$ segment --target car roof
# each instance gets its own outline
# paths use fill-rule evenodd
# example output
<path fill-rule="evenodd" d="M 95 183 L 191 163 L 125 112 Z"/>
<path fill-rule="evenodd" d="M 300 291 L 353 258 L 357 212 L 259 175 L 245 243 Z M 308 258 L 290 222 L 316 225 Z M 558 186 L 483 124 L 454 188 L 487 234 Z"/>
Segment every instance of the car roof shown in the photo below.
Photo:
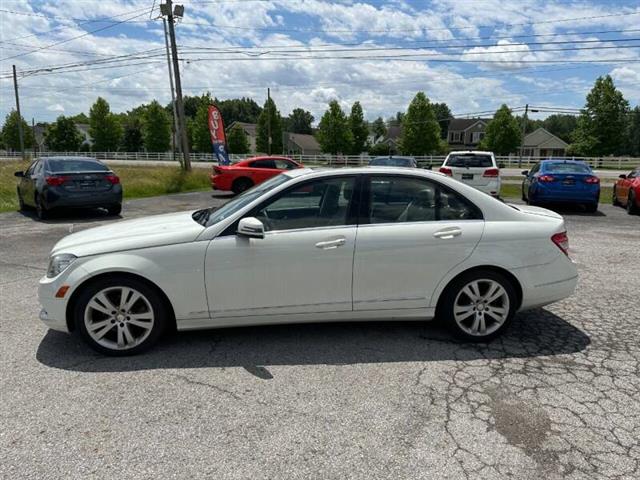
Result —
<path fill-rule="evenodd" d="M 307 167 L 288 171 L 283 174 L 294 178 L 305 175 L 311 175 L 314 177 L 322 176 L 364 174 L 402 174 L 410 176 L 415 176 L 416 174 L 427 177 L 442 178 L 449 178 L 440 172 L 424 169 L 418 169 L 409 167 L 387 166 L 363 166 L 361 167 L 351 167 L 335 169 L 336 168 L 311 168 Z"/>
<path fill-rule="evenodd" d="M 388 156 L 377 156 L 372 158 L 371 160 L 386 159 L 402 159 L 415 160 L 415 157 L 411 156 L 402 156 L 394 155 L 390 155 Z"/>
<path fill-rule="evenodd" d="M 455 155 L 474 154 L 489 155 L 493 155 L 493 152 L 489 151 L 471 150 L 462 150 L 460 151 L 453 151 L 449 152 L 449 155 Z"/>
<path fill-rule="evenodd" d="M 548 164 L 555 163 L 567 163 L 583 165 L 589 166 L 586 162 L 577 160 L 558 158 L 551 158 L 549 159 L 545 159 L 540 161 L 540 163 L 544 163 Z"/>
<path fill-rule="evenodd" d="M 84 161 L 92 161 L 98 163 L 102 163 L 101 161 L 95 158 L 86 156 L 46 156 L 39 159 L 46 161 L 50 160 L 65 161 L 81 160 Z"/>

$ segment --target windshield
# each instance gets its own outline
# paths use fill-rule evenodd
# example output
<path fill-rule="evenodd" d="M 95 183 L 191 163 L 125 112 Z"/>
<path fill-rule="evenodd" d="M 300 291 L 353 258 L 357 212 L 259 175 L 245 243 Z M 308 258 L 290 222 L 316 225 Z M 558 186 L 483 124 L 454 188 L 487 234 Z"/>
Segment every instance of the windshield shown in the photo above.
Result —
<path fill-rule="evenodd" d="M 563 162 L 561 163 L 549 163 L 545 164 L 544 169 L 545 172 L 562 174 L 563 173 L 575 173 L 590 174 L 591 172 L 590 168 L 584 164 L 568 162 Z"/>
<path fill-rule="evenodd" d="M 472 154 L 466 154 L 462 155 L 450 155 L 446 162 L 446 166 L 453 167 L 463 167 L 468 168 L 481 167 L 483 168 L 492 167 L 493 165 L 492 157 L 490 155 Z"/>
<path fill-rule="evenodd" d="M 54 172 L 84 172 L 88 171 L 93 172 L 102 171 L 106 172 L 110 169 L 105 165 L 97 161 L 89 159 L 48 159 L 47 163 L 49 171 Z"/>
<path fill-rule="evenodd" d="M 395 157 L 379 157 L 372 159 L 369 163 L 370 166 L 390 166 L 407 167 L 411 167 L 415 165 L 415 160 L 411 158 Z"/>
<path fill-rule="evenodd" d="M 194 220 L 207 227 L 215 224 L 225 219 L 234 214 L 241 209 L 266 192 L 288 181 L 291 177 L 284 174 L 280 174 L 260 184 L 259 184 L 237 196 L 216 210 L 212 208 L 196 211 L 193 215 Z"/>

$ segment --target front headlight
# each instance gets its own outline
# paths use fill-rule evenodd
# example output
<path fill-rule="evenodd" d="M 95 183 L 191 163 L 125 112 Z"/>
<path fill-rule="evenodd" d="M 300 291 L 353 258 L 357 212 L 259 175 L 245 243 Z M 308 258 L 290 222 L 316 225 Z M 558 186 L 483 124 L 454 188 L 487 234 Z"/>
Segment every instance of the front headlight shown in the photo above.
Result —
<path fill-rule="evenodd" d="M 75 261 L 77 257 L 71 254 L 58 254 L 60 255 L 55 255 L 50 258 L 49 264 L 46 276 L 49 278 L 54 278 L 65 270 Z"/>

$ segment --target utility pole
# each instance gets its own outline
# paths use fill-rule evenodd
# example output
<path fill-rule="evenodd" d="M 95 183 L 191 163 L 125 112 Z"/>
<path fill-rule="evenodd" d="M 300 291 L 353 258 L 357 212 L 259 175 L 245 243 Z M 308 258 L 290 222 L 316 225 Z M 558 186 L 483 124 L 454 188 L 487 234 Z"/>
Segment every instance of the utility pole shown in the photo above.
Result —
<path fill-rule="evenodd" d="M 272 142 L 271 135 L 271 105 L 270 92 L 270 88 L 268 88 L 267 91 L 268 98 L 267 101 L 267 105 L 268 109 L 267 114 L 267 119 L 268 141 L 268 154 L 270 157 L 271 153 L 271 140 Z"/>
<path fill-rule="evenodd" d="M 26 159 L 25 153 L 24 142 L 24 135 L 22 122 L 22 118 L 20 109 L 19 96 L 17 77 L 15 64 L 13 66 L 13 74 L 15 97 L 16 107 L 18 119 L 18 126 L 19 142 L 22 159 Z"/>
<path fill-rule="evenodd" d="M 163 22 L 165 42 L 167 60 L 170 86 L 173 117 L 172 128 L 172 145 L 173 159 L 175 162 L 176 148 L 177 146 L 179 150 L 179 142 L 176 141 L 176 135 L 179 130 L 178 127 L 178 121 L 176 109 L 176 105 L 174 87 L 173 76 L 169 44 L 166 19 L 163 16 Z M 182 166 L 182 161 L 180 161 L 180 162 Z"/>
<path fill-rule="evenodd" d="M 177 113 L 177 122 L 179 134 L 181 140 L 183 160 L 183 166 L 186 171 L 191 171 L 191 164 L 189 156 L 189 147 L 185 117 L 180 76 L 178 55 L 175 37 L 174 20 L 174 15 L 182 18 L 184 11 L 184 7 L 177 4 L 174 11 L 172 0 L 167 0 L 161 7 L 161 12 L 163 16 L 167 15 L 167 20 L 175 80 L 176 105 Z"/>
<path fill-rule="evenodd" d="M 529 108 L 529 104 L 526 104 L 525 109 L 524 116 L 523 114 L 522 129 L 521 144 L 519 157 L 518 168 L 521 168 L 524 148 L 524 141 L 526 129 L 527 116 Z"/>

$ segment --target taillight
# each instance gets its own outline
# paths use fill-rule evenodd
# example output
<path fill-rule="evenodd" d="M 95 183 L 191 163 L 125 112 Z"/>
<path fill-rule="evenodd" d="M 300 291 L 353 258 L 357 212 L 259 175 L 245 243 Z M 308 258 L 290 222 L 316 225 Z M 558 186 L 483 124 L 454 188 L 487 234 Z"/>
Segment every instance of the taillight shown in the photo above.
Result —
<path fill-rule="evenodd" d="M 488 168 L 490 169 L 486 169 L 483 174 L 483 177 L 499 177 L 499 169 L 497 168 Z"/>
<path fill-rule="evenodd" d="M 590 176 L 585 179 L 585 183 L 590 184 L 598 184 L 600 183 L 600 179 L 599 178 L 594 176 Z"/>
<path fill-rule="evenodd" d="M 68 176 L 48 176 L 44 178 L 47 184 L 47 185 L 54 186 L 60 186 L 64 184 L 69 178 Z"/>
<path fill-rule="evenodd" d="M 110 174 L 111 175 L 106 175 L 105 178 L 107 181 L 113 185 L 121 183 L 120 182 L 119 176 Z"/>
<path fill-rule="evenodd" d="M 452 176 L 452 172 L 451 168 L 445 167 L 440 167 L 439 172 L 444 174 L 447 175 Z"/>
<path fill-rule="evenodd" d="M 552 182 L 556 179 L 553 176 L 549 175 L 542 175 L 538 177 L 538 181 L 544 183 Z"/>
<path fill-rule="evenodd" d="M 569 245 L 569 241 L 566 230 L 565 232 L 558 233 L 554 234 L 551 238 L 552 241 L 564 254 L 568 256 Z"/>

